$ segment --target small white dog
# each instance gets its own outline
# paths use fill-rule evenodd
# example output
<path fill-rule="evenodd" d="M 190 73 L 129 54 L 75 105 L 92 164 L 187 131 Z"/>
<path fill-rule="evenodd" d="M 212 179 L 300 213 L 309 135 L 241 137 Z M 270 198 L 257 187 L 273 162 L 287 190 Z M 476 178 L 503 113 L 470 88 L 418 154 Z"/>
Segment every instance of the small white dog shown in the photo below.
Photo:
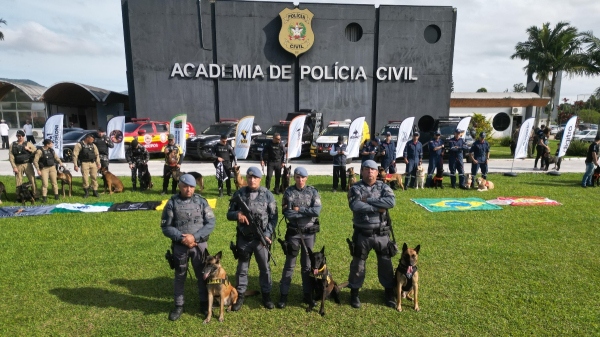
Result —
<path fill-rule="evenodd" d="M 486 180 L 481 177 L 476 179 L 478 187 L 478 191 L 485 191 L 489 190 L 494 189 L 494 184 L 490 181 Z"/>
<path fill-rule="evenodd" d="M 470 173 L 466 173 L 464 174 L 465 178 L 465 187 L 470 189 L 472 184 L 472 174 Z"/>
<path fill-rule="evenodd" d="M 418 188 L 424 189 L 424 185 L 426 177 L 426 174 L 424 169 L 422 165 L 420 165 L 417 167 L 416 176 L 416 189 L 420 189 Z"/>

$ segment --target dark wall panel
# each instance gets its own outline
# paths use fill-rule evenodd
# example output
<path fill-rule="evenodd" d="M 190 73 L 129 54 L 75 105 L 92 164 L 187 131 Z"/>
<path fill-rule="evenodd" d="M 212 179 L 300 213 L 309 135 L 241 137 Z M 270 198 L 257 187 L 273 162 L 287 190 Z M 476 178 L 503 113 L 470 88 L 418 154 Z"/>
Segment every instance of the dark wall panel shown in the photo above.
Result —
<path fill-rule="evenodd" d="M 378 67 L 399 67 L 403 66 L 413 67 L 413 76 L 419 79 L 415 81 L 380 81 L 377 86 L 377 122 L 376 129 L 378 130 L 389 120 L 398 120 L 412 116 L 416 116 L 415 124 L 419 117 L 425 115 L 430 115 L 434 117 L 449 115 L 451 74 L 452 70 L 453 38 L 454 34 L 453 26 L 454 9 L 449 7 L 380 6 L 380 11 Z M 432 44 L 425 40 L 424 31 L 430 25 L 435 25 L 439 27 L 441 35 L 438 41 Z"/>

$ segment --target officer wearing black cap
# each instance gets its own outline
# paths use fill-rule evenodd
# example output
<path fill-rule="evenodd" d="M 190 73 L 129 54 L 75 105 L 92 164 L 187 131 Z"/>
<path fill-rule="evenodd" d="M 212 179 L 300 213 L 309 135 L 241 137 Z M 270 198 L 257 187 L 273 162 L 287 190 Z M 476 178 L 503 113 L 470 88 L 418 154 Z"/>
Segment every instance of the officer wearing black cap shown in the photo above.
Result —
<path fill-rule="evenodd" d="M 427 180 L 425 185 L 430 188 L 433 177 L 434 172 L 437 167 L 438 173 L 443 166 L 442 153 L 444 146 L 444 142 L 440 138 L 441 134 L 438 129 L 434 134 L 434 139 L 430 140 L 428 144 L 429 148 L 429 159 Z"/>
<path fill-rule="evenodd" d="M 480 132 L 478 140 L 474 142 L 469 152 L 472 162 L 471 171 L 473 182 L 480 167 L 483 179 L 487 179 L 489 157 L 490 153 L 490 147 L 489 143 L 485 139 L 486 135 L 484 132 Z M 473 188 L 477 188 L 477 184 L 472 183 Z"/>
<path fill-rule="evenodd" d="M 112 140 L 107 136 L 103 128 L 98 128 L 98 137 L 95 137 L 94 142 L 98 150 L 100 160 L 101 168 L 108 168 L 109 164 L 109 157 L 108 159 L 109 152 L 108 148 L 114 148 L 114 144 Z"/>
<path fill-rule="evenodd" d="M 381 152 L 382 156 L 381 165 L 385 170 L 385 172 L 391 174 L 396 173 L 396 147 L 394 143 L 391 138 L 392 136 L 389 131 L 385 133 L 385 140 L 381 144 Z M 395 182 L 391 182 L 391 188 L 396 190 Z"/>
<path fill-rule="evenodd" d="M 9 149 L 9 159 L 15 175 L 15 183 L 16 187 L 22 186 L 23 175 L 25 174 L 32 186 L 34 197 L 37 197 L 37 189 L 35 179 L 35 175 L 33 167 L 31 163 L 32 156 L 36 150 L 35 146 L 31 142 L 25 141 L 25 132 L 19 129 L 16 134 L 18 140 L 10 144 Z"/>
<path fill-rule="evenodd" d="M 306 170 L 302 167 L 297 167 L 294 171 L 294 177 L 295 185 L 288 187 L 284 193 L 282 201 L 282 211 L 287 223 L 287 231 L 285 237 L 285 242 L 282 243 L 286 257 L 286 261 L 284 266 L 280 283 L 280 292 L 281 296 L 277 306 L 279 308 L 285 308 L 293 274 L 296 263 L 297 255 L 301 253 L 301 268 L 302 286 L 304 297 L 304 303 L 308 304 L 312 303 L 313 283 L 313 279 L 309 275 L 311 267 L 306 247 L 312 250 L 314 246 L 316 234 L 320 231 L 320 226 L 318 222 L 318 218 L 322 207 L 320 196 L 316 188 L 306 185 L 308 174 Z M 302 242 L 301 234 L 302 235 L 304 244 Z"/>
<path fill-rule="evenodd" d="M 172 173 L 180 170 L 181 165 L 183 158 L 183 151 L 179 145 L 175 143 L 175 138 L 173 134 L 168 134 L 168 144 L 163 147 L 161 151 L 165 154 L 165 164 L 163 172 L 163 190 L 161 195 L 165 195 L 169 184 L 169 180 L 172 178 L 172 194 L 175 194 L 176 188 L 175 180 L 172 176 Z"/>
<path fill-rule="evenodd" d="M 363 163 L 368 160 L 374 160 L 375 156 L 377 153 L 379 149 L 379 138 L 374 138 L 369 142 L 365 142 L 365 144 L 361 152 L 361 163 Z"/>
<path fill-rule="evenodd" d="M 149 153 L 145 147 L 139 144 L 138 139 L 133 139 L 129 147 L 126 152 L 126 159 L 129 164 L 129 167 L 131 171 L 132 191 L 137 191 L 137 180 L 141 178 L 144 173 L 144 170 L 149 160 Z"/>
<path fill-rule="evenodd" d="M 267 249 L 254 234 L 249 225 L 249 219 L 242 213 L 239 205 L 231 200 L 227 215 L 228 220 L 237 222 L 237 233 L 236 248 L 238 256 L 238 264 L 236 274 L 236 280 L 238 295 L 237 302 L 233 305 L 232 310 L 237 311 L 241 309 L 244 301 L 244 296 L 248 283 L 248 270 L 250 259 L 253 253 L 259 269 L 259 282 L 263 299 L 264 308 L 272 309 L 274 305 L 270 296 L 272 285 L 270 268 Z M 260 186 L 262 175 L 260 169 L 256 167 L 250 167 L 247 171 L 247 180 L 248 186 L 240 188 L 234 195 L 234 199 L 238 195 L 246 204 L 260 219 L 260 225 L 269 243 L 276 227 L 278 215 L 277 210 L 277 204 L 272 193 L 264 187 Z"/>
<path fill-rule="evenodd" d="M 413 139 L 407 142 L 403 152 L 404 161 L 406 164 L 406 173 L 408 173 L 405 179 L 405 183 L 404 188 L 405 190 L 414 183 L 416 183 L 416 173 L 417 169 L 422 163 L 423 154 L 422 145 L 418 140 L 420 135 L 419 132 L 413 132 Z"/>
<path fill-rule="evenodd" d="M 279 187 L 281 175 L 281 171 L 285 164 L 284 162 L 285 158 L 285 149 L 281 141 L 281 136 L 279 133 L 275 133 L 271 142 L 266 145 L 261 153 L 261 166 L 265 166 L 265 162 L 267 167 L 266 188 L 270 190 L 270 186 L 271 178 L 274 171 L 275 175 L 275 180 L 274 193 L 278 195 L 279 193 Z"/>
<path fill-rule="evenodd" d="M 56 165 L 63 165 L 60 159 L 53 149 L 53 143 L 51 139 L 45 139 L 43 142 L 43 147 L 37 150 L 33 160 L 33 164 L 42 180 L 42 197 L 43 202 L 47 202 L 47 198 L 48 178 L 50 178 L 54 194 L 55 200 L 59 200 Z"/>
<path fill-rule="evenodd" d="M 207 241 L 215 226 L 215 216 L 206 199 L 194 193 L 196 184 L 194 177 L 188 174 L 180 176 L 179 185 L 179 194 L 172 196 L 167 202 L 163 211 L 161 221 L 161 228 L 164 235 L 172 240 L 173 259 L 175 268 L 174 291 L 175 308 L 169 313 L 169 319 L 173 321 L 177 320 L 183 312 L 184 298 L 184 287 L 189 259 L 191 261 L 197 281 L 201 312 L 206 316 L 208 312 L 208 293 L 202 275 L 205 259 L 204 252 L 207 248 Z"/>
<path fill-rule="evenodd" d="M 468 148 L 466 144 L 461 136 L 462 130 L 456 129 L 454 133 L 454 137 L 449 140 L 449 165 L 451 184 L 452 188 L 456 188 L 456 170 L 459 174 L 459 187 L 464 190 L 465 186 L 465 182 L 463 162 L 463 151 Z"/>
<path fill-rule="evenodd" d="M 390 240 L 389 236 L 390 230 L 386 215 L 387 211 L 395 206 L 395 195 L 388 185 L 377 179 L 378 173 L 378 167 L 376 161 L 368 160 L 363 163 L 361 167 L 362 179 L 351 187 L 348 193 L 349 206 L 353 213 L 353 224 L 354 232 L 352 238 L 354 244 L 353 257 L 348 278 L 349 286 L 351 290 L 351 306 L 359 309 L 361 305 L 358 294 L 365 278 L 365 263 L 370 251 L 374 249 L 377 255 L 378 275 L 379 281 L 385 289 L 385 295 L 384 299 L 387 306 L 395 307 L 393 287 L 393 267 L 389 248 Z"/>
<path fill-rule="evenodd" d="M 213 159 L 215 160 L 214 163 L 215 169 L 218 165 L 220 161 L 222 164 L 225 174 L 228 178 L 226 181 L 227 195 L 230 196 L 232 195 L 231 190 L 231 179 L 232 162 L 237 161 L 233 148 L 227 143 L 227 135 L 223 134 L 220 137 L 220 141 L 213 146 L 211 154 Z M 223 181 L 219 179 L 218 181 L 219 197 L 223 197 Z"/>
<path fill-rule="evenodd" d="M 331 147 L 330 154 L 333 158 L 333 188 L 332 192 L 336 192 L 338 187 L 339 180 L 341 179 L 341 184 L 342 190 L 346 190 L 346 164 L 347 146 L 344 142 L 343 136 L 339 135 L 338 138 L 338 142 Z"/>

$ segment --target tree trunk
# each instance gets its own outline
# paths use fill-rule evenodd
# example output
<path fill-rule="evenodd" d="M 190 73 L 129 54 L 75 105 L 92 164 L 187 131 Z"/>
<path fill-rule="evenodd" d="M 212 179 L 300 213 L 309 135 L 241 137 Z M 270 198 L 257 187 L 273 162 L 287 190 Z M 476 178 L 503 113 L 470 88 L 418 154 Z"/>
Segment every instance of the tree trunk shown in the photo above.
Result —
<path fill-rule="evenodd" d="M 539 126 L 539 121 L 541 113 L 540 109 L 542 108 L 538 106 L 535 118 L 534 127 L 534 128 Z M 540 93 L 540 97 L 543 97 L 543 92 L 544 88 L 545 80 L 542 80 L 541 82 Z"/>
<path fill-rule="evenodd" d="M 553 72 L 552 75 L 551 85 L 550 92 L 550 109 L 547 120 L 547 127 L 550 127 L 551 117 L 553 111 L 554 94 L 555 96 L 554 88 L 556 81 L 556 77 L 558 73 L 559 72 Z"/>

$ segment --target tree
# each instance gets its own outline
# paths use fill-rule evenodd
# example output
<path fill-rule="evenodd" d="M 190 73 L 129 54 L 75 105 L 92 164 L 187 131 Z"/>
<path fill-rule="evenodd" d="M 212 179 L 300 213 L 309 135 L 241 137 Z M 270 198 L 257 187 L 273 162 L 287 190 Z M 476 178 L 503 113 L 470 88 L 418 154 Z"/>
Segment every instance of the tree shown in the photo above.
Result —
<path fill-rule="evenodd" d="M 521 93 L 522 92 L 526 92 L 526 88 L 523 83 L 518 83 L 513 85 L 513 92 Z"/>
<path fill-rule="evenodd" d="M 7 25 L 7 23 L 4 19 L 0 18 L 0 24 L 4 24 Z M 0 30 L 0 40 L 4 40 L 4 35 Z"/>
<path fill-rule="evenodd" d="M 481 88 L 476 91 L 477 92 L 487 92 L 487 89 L 484 87 Z"/>
<path fill-rule="evenodd" d="M 586 65 L 585 74 L 592 76 L 596 75 L 600 75 L 600 38 L 595 37 L 592 31 L 588 31 L 581 34 L 583 42 L 588 44 L 586 51 L 586 56 L 584 61 L 584 65 Z M 597 89 L 596 88 L 596 93 L 600 93 Z"/>
<path fill-rule="evenodd" d="M 494 129 L 493 128 L 489 120 L 488 120 L 481 114 L 473 113 L 473 115 L 471 118 L 470 126 L 475 128 L 476 134 L 476 138 L 481 132 L 485 132 L 487 137 L 491 137 L 492 134 Z"/>
<path fill-rule="evenodd" d="M 566 75 L 571 76 L 582 75 L 587 73 L 588 61 L 582 49 L 582 45 L 583 41 L 577 29 L 566 22 L 558 22 L 554 28 L 550 28 L 550 23 L 544 23 L 541 28 L 534 26 L 529 27 L 526 31 L 528 35 L 528 40 L 524 42 L 519 42 L 515 47 L 515 53 L 511 55 L 511 59 L 519 59 L 529 61 L 528 65 L 523 68 L 527 74 L 535 73 L 537 77 L 541 82 L 541 92 L 544 92 L 545 83 L 550 82 L 550 94 L 551 98 L 550 102 L 553 102 L 555 83 L 559 72 L 563 71 Z M 536 115 L 536 126 L 539 120 L 539 112 Z M 547 124 L 549 125 L 550 121 L 550 113 Z"/>
<path fill-rule="evenodd" d="M 597 100 L 600 99 L 600 87 L 599 87 L 594 91 L 593 95 Z"/>

